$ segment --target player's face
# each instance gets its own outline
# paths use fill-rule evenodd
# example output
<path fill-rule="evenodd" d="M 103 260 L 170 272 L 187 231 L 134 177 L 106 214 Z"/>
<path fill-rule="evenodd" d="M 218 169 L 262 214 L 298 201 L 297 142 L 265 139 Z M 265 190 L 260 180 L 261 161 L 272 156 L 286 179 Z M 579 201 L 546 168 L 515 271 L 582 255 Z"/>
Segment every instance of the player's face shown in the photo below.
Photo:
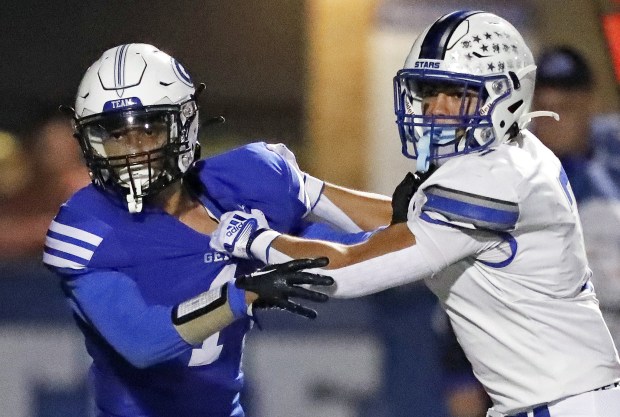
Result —
<path fill-rule="evenodd" d="M 124 127 L 111 131 L 108 139 L 102 142 L 107 155 L 111 157 L 129 155 L 149 151 L 163 147 L 167 141 L 167 127 L 165 123 L 152 122 L 130 127 Z"/>
<path fill-rule="evenodd" d="M 422 99 L 422 108 L 424 115 L 439 116 L 455 116 L 473 114 L 477 106 L 478 100 L 478 92 L 463 88 L 463 86 L 453 85 L 430 84 L 422 87 L 421 93 Z M 458 122 L 458 119 L 438 119 L 438 123 L 451 123 Z"/>
<path fill-rule="evenodd" d="M 84 135 L 92 144 L 95 152 L 107 159 L 108 166 L 114 171 L 120 182 L 127 183 L 131 181 L 140 180 L 143 186 L 155 179 L 162 173 L 167 157 L 166 150 L 168 146 L 170 131 L 169 117 L 164 112 L 145 112 L 143 113 L 120 113 L 104 118 L 99 118 L 85 124 L 82 130 Z"/>

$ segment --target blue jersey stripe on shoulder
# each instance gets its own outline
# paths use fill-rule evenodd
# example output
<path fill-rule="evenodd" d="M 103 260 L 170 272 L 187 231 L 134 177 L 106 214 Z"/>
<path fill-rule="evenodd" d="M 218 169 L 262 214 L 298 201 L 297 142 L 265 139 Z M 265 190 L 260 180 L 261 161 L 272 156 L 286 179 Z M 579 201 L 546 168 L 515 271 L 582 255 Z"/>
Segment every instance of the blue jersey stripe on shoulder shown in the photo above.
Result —
<path fill-rule="evenodd" d="M 99 236 L 75 227 L 66 225 L 54 220 L 51 224 L 46 237 L 44 252 L 43 262 L 49 265 L 61 268 L 69 268 L 74 269 L 84 267 L 87 265 L 93 256 L 96 249 L 103 239 Z"/>
<path fill-rule="evenodd" d="M 514 228 L 519 217 L 519 209 L 516 203 L 481 196 L 447 188 L 436 186 L 425 190 L 427 200 L 424 205 L 423 209 L 437 212 L 445 216 L 450 220 L 470 223 L 481 228 L 504 231 Z"/>
<path fill-rule="evenodd" d="M 104 236 L 110 232 L 110 226 L 97 218 L 89 215 L 90 207 L 81 201 L 74 201 L 70 200 L 68 205 L 62 207 L 50 226 L 52 230 L 93 244 L 98 245 Z M 91 198 L 93 201 L 98 198 L 101 199 L 101 193 L 94 191 L 95 195 L 85 195 L 84 198 Z M 94 202 L 94 206 L 101 205 L 97 202 Z"/>
<path fill-rule="evenodd" d="M 61 241 L 48 236 L 47 235 L 45 242 L 45 247 L 65 253 L 76 256 L 85 260 L 88 261 L 93 257 L 94 251 L 74 244 Z"/>
<path fill-rule="evenodd" d="M 72 271 L 79 270 L 83 270 L 87 268 L 83 263 L 79 263 L 68 260 L 54 255 L 50 253 L 44 252 L 42 261 L 45 265 L 53 267 L 59 272 L 66 274 L 68 274 Z"/>
<path fill-rule="evenodd" d="M 85 267 L 89 260 L 87 260 L 75 255 L 45 246 L 44 251 L 43 262 L 48 265 L 63 268 L 69 268 L 74 269 L 80 267 Z"/>

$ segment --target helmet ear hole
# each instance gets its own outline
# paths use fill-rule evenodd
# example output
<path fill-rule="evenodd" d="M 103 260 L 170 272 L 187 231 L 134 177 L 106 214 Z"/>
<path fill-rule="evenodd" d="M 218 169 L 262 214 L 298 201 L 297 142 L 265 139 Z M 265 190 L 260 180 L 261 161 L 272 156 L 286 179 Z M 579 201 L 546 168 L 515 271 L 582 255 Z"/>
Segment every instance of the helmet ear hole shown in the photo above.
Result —
<path fill-rule="evenodd" d="M 521 86 L 520 80 L 514 71 L 509 71 L 508 74 L 512 81 L 514 86 L 515 90 L 519 90 Z"/>
<path fill-rule="evenodd" d="M 513 138 L 517 136 L 518 135 L 520 130 L 517 122 L 516 122 L 511 125 L 511 127 L 507 130 L 507 134 L 509 138 Z"/>
<path fill-rule="evenodd" d="M 513 114 L 520 108 L 523 103 L 523 100 L 518 100 L 518 101 L 514 103 L 508 107 L 509 112 Z"/>

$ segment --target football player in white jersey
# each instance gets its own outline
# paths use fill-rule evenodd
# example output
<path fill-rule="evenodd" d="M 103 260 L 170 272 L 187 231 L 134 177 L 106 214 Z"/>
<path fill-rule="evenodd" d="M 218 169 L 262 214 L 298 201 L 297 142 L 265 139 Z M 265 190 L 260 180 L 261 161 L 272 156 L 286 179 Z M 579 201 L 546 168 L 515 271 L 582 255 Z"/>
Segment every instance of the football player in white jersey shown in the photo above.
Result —
<path fill-rule="evenodd" d="M 443 16 L 428 27 L 415 41 L 403 67 L 394 78 L 396 116 L 405 155 L 415 160 L 417 174 L 428 173 L 431 167 L 437 168 L 415 191 L 408 206 L 406 220 L 378 231 L 366 242 L 350 246 L 290 237 L 271 230 L 265 222 L 247 221 L 243 232 L 231 233 L 230 218 L 243 212 L 226 213 L 211 240 L 212 247 L 236 256 L 259 259 L 268 264 L 308 256 L 329 256 L 329 268 L 321 271 L 335 279 L 334 297 L 358 297 L 422 279 L 438 297 L 476 374 L 494 403 L 487 416 L 550 417 L 610 417 L 620 415 L 620 362 L 591 283 L 580 221 L 571 188 L 558 158 L 525 128 L 533 116 L 557 116 L 548 112 L 529 113 L 537 71 L 531 52 L 516 29 L 509 22 L 493 14 L 479 11 L 458 11 Z"/>

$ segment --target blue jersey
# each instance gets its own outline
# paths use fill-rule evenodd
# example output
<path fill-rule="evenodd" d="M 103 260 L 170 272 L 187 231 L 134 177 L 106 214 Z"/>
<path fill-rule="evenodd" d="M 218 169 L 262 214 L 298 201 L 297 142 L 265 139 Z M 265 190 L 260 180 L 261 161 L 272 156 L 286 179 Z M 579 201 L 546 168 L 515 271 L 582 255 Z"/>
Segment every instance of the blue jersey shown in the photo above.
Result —
<path fill-rule="evenodd" d="M 48 231 L 44 256 L 44 263 L 60 274 L 63 290 L 71 305 L 78 324 L 84 335 L 87 349 L 93 360 L 91 376 L 95 389 L 96 403 L 101 416 L 243 416 L 238 396 L 244 380 L 240 365 L 244 335 L 251 326 L 249 318 L 237 320 L 198 346 L 191 346 L 180 337 L 170 320 L 173 306 L 256 268 L 256 264 L 242 260 L 234 260 L 209 248 L 210 236 L 195 231 L 160 209 L 146 204 L 141 213 L 129 214 L 122 196 L 102 191 L 91 185 L 77 192 L 59 211 Z M 266 148 L 264 143 L 255 143 L 195 163 L 184 179 L 185 183 L 206 208 L 219 217 L 223 212 L 245 208 L 255 208 L 263 211 L 272 228 L 281 232 L 303 235 L 306 229 L 311 236 L 350 242 L 363 237 L 340 236 L 330 229 L 307 225 L 302 218 L 307 209 L 299 199 L 300 184 L 283 159 Z"/>

